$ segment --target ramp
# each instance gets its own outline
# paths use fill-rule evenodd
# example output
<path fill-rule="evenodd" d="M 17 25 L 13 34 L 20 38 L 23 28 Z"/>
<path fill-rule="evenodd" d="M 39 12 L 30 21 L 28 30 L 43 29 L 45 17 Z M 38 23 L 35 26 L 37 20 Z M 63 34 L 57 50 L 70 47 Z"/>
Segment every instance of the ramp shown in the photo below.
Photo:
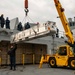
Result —
<path fill-rule="evenodd" d="M 55 34 L 56 32 L 55 26 L 56 28 L 55 24 L 57 23 L 49 21 L 48 22 L 41 24 L 39 24 L 30 28 L 26 30 L 24 30 L 18 33 L 11 36 L 11 43 L 17 42 L 30 40 L 42 37 Z"/>

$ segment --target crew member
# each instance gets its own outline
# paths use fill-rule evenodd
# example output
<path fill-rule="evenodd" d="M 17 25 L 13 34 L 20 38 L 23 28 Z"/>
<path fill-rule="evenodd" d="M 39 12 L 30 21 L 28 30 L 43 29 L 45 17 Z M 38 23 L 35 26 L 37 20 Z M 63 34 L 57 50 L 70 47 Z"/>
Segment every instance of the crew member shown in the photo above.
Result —
<path fill-rule="evenodd" d="M 13 70 L 11 69 L 16 70 L 16 53 L 17 45 L 15 44 L 13 45 L 12 43 L 10 50 L 9 49 L 8 54 L 10 57 L 10 70 Z"/>
<path fill-rule="evenodd" d="M 1 28 L 4 28 L 5 21 L 4 16 L 2 13 L 1 18 Z"/>
<path fill-rule="evenodd" d="M 24 27 L 24 29 L 29 29 L 30 27 L 30 26 L 29 22 L 27 22 Z"/>
<path fill-rule="evenodd" d="M 22 31 L 23 30 L 22 23 L 20 21 L 17 27 L 17 30 Z"/>
<path fill-rule="evenodd" d="M 6 29 L 10 29 L 10 21 L 8 17 L 6 19 L 6 23 L 5 21 L 6 25 Z"/>

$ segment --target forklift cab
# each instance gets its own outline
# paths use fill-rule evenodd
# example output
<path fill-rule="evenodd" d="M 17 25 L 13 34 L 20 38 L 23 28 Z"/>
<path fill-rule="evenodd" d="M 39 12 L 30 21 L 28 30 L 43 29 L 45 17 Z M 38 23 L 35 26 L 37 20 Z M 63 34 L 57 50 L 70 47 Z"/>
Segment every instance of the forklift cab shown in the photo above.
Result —
<path fill-rule="evenodd" d="M 58 55 L 63 55 L 63 56 L 67 55 L 67 48 L 65 47 L 60 47 L 58 51 Z"/>
<path fill-rule="evenodd" d="M 58 62 L 56 62 L 58 66 L 64 66 L 68 63 L 66 63 L 68 59 L 68 57 L 67 46 L 63 46 L 59 47 L 59 48 L 56 55 L 56 61 Z"/>

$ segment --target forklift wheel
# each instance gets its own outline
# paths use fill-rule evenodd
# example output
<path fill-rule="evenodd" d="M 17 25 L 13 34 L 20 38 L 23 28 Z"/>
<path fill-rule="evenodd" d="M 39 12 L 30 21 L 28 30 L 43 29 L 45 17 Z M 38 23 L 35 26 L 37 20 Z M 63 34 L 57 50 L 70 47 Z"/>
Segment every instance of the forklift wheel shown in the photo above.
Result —
<path fill-rule="evenodd" d="M 54 68 L 55 66 L 56 68 L 56 62 L 55 58 L 50 58 L 49 61 L 49 65 Z"/>
<path fill-rule="evenodd" d="M 75 69 L 75 58 L 70 58 L 69 63 L 70 68 Z"/>

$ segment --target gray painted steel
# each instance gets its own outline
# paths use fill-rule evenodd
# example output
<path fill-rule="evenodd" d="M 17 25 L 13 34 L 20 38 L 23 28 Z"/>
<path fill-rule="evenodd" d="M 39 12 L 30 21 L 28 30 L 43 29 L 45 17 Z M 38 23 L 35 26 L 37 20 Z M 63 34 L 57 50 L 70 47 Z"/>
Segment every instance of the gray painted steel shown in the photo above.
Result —
<path fill-rule="evenodd" d="M 53 50 L 52 49 L 57 47 L 58 46 L 62 45 L 63 43 L 64 45 L 64 39 L 63 38 L 59 38 L 55 37 L 53 41 L 53 39 L 52 36 L 46 36 L 48 37 L 39 38 L 29 41 L 23 41 L 24 43 L 28 43 L 41 44 L 46 44 L 47 46 L 47 54 L 49 54 L 53 53 Z M 10 37 L 11 35 L 16 33 L 20 31 L 8 29 L 2 28 L 0 28 L 0 41 L 5 40 L 6 41 L 10 41 Z M 54 42 L 54 43 L 53 44 L 53 42 Z"/>
<path fill-rule="evenodd" d="M 64 39 L 63 38 L 59 38 L 55 37 L 53 40 L 52 36 L 47 36 L 45 37 L 39 38 L 28 41 L 22 41 L 25 43 L 30 43 L 39 44 L 43 44 L 47 45 L 47 54 L 51 54 L 55 51 L 52 50 L 57 48 L 56 47 L 61 45 L 64 44 Z M 19 32 L 19 31 L 16 30 L 16 28 L 19 22 L 18 18 L 14 18 L 16 19 L 13 19 L 9 22 L 11 22 L 10 25 L 11 29 L 7 29 L 3 28 L 0 27 L 0 41 L 4 41 L 2 40 L 7 41 L 11 41 L 10 36 L 13 34 L 15 34 Z M 32 23 L 31 25 L 33 26 Z M 13 28 L 12 26 L 13 24 Z"/>

